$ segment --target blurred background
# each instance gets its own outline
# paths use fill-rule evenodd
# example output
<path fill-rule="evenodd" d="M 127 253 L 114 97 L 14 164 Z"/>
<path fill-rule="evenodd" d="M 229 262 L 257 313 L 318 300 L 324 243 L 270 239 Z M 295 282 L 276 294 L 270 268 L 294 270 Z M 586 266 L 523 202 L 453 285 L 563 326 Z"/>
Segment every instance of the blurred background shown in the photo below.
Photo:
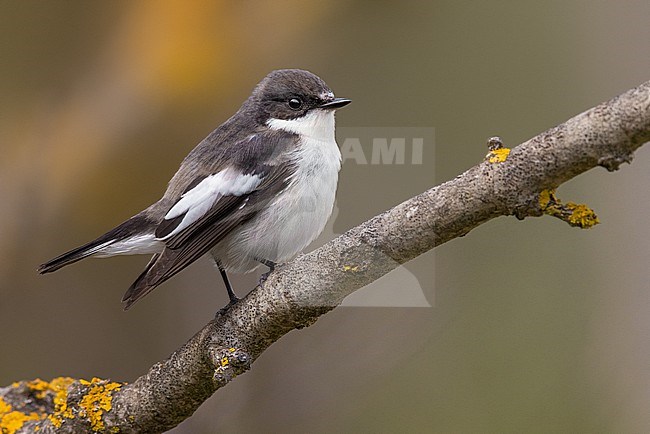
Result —
<path fill-rule="evenodd" d="M 104 2 L 23 0 L 0 2 L 0 325 L 0 382 L 66 376 L 133 381 L 197 332 L 228 300 L 219 275 L 207 260 L 200 260 L 125 313 L 119 299 L 149 260 L 143 256 L 87 260 L 43 277 L 35 273 L 40 263 L 101 234 L 158 199 L 182 158 L 209 132 L 234 112 L 259 80 L 274 68 L 305 67 L 323 77 L 338 95 L 355 100 L 336 116 L 341 128 L 434 128 L 435 140 L 424 143 L 422 164 L 365 165 L 347 159 L 341 173 L 336 216 L 317 244 L 434 185 L 450 179 L 483 159 L 486 139 L 497 134 L 511 147 L 650 78 L 650 5 L 647 1 L 429 2 L 172 1 Z M 251 369 L 209 400 L 172 433 L 263 432 L 650 432 L 650 353 L 649 228 L 650 147 L 639 149 L 633 163 L 612 174 L 595 169 L 562 186 L 558 197 L 591 205 L 603 223 L 585 232 L 548 217 L 519 221 L 511 217 L 498 218 L 408 264 L 383 286 L 400 293 L 403 281 L 416 286 L 428 307 L 341 307 L 307 329 L 290 333 L 261 356 Z M 257 274 L 233 279 L 240 296 L 257 281 Z"/>

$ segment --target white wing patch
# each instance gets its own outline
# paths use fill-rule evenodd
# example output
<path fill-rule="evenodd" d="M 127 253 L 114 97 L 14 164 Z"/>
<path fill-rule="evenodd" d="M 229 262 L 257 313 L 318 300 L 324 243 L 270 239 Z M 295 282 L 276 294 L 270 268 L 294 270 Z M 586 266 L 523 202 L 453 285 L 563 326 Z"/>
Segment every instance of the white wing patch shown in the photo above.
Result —
<path fill-rule="evenodd" d="M 180 200 L 169 210 L 164 219 L 169 220 L 185 214 L 180 224 L 170 233 L 159 240 L 165 240 L 174 235 L 180 232 L 203 217 L 222 196 L 240 196 L 252 192 L 260 183 L 262 179 L 259 175 L 253 174 L 243 174 L 231 168 L 227 168 L 222 171 L 205 178 L 193 188 L 182 195 Z"/>

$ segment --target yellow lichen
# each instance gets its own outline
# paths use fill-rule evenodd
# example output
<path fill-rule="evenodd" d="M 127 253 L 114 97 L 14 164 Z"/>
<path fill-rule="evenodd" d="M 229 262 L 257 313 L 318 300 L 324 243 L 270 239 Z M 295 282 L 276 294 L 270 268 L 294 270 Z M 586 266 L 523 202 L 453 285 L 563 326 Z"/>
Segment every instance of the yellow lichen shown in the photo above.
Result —
<path fill-rule="evenodd" d="M 48 393 L 54 394 L 52 400 L 54 407 L 52 414 L 25 413 L 18 411 L 13 411 L 12 407 L 0 397 L 0 434 L 12 434 L 23 427 L 24 423 L 31 420 L 39 420 L 48 418 L 55 428 L 60 428 L 66 419 L 74 419 L 76 414 L 89 419 L 92 431 L 100 431 L 106 429 L 102 420 L 103 413 L 111 410 L 112 404 L 113 392 L 120 389 L 124 384 L 94 378 L 90 381 L 79 380 L 79 383 L 87 388 L 87 392 L 82 398 L 77 409 L 68 406 L 68 389 L 77 380 L 67 377 L 58 377 L 49 382 L 38 379 L 27 382 L 13 383 L 14 388 L 23 385 L 35 392 L 35 397 L 39 399 L 45 399 Z M 119 432 L 119 428 L 113 427 L 110 432 Z"/>
<path fill-rule="evenodd" d="M 355 272 L 358 271 L 359 266 L 354 266 L 344 265 L 343 267 L 343 271 L 351 271 Z"/>
<path fill-rule="evenodd" d="M 38 379 L 27 382 L 16 382 L 12 384 L 12 388 L 17 388 L 23 385 L 29 389 L 35 392 L 34 396 L 38 399 L 45 399 L 49 391 L 54 394 L 53 401 L 55 405 L 55 412 L 51 415 L 35 413 L 37 412 L 26 413 L 19 411 L 12 411 L 11 407 L 0 398 L 0 431 L 3 434 L 15 432 L 21 428 L 25 422 L 32 420 L 40 420 L 49 417 L 52 423 L 56 427 L 60 427 L 64 417 L 73 417 L 73 415 L 66 405 L 67 393 L 67 388 L 74 380 L 70 378 L 60 377 L 48 382 Z"/>
<path fill-rule="evenodd" d="M 1 396 L 0 399 L 0 417 L 1 417 L 5 414 L 11 411 L 12 409 L 11 405 L 7 404 Z"/>
<path fill-rule="evenodd" d="M 508 157 L 510 152 L 510 148 L 499 148 L 490 151 L 486 156 L 489 163 L 500 163 L 506 161 Z"/>
<path fill-rule="evenodd" d="M 13 434 L 23 427 L 24 423 L 30 420 L 40 420 L 41 417 L 36 413 L 33 412 L 29 414 L 26 414 L 19 411 L 12 411 L 7 413 L 0 417 L 0 431 L 4 434 Z"/>
<path fill-rule="evenodd" d="M 49 383 L 50 389 L 55 393 L 53 401 L 55 406 L 53 414 L 47 417 L 56 428 L 60 427 L 65 419 L 70 419 L 74 418 L 74 414 L 71 408 L 67 407 L 68 388 L 74 381 L 74 379 L 67 377 L 59 377 L 54 379 Z"/>
<path fill-rule="evenodd" d="M 571 214 L 569 216 L 569 224 L 579 227 L 584 228 L 590 228 L 599 223 L 599 220 L 594 211 L 590 209 L 590 208 L 583 204 L 577 204 L 570 202 L 566 204 L 567 210 L 571 210 Z"/>
<path fill-rule="evenodd" d="M 83 397 L 79 405 L 80 409 L 80 415 L 87 418 L 90 422 L 93 431 L 99 431 L 105 428 L 102 418 L 103 413 L 111 410 L 112 406 L 112 396 L 113 392 L 121 388 L 122 384 L 93 377 L 92 381 L 80 380 L 81 384 L 89 387 L 88 391 Z"/>
<path fill-rule="evenodd" d="M 545 210 L 553 198 L 554 201 L 554 190 L 550 190 L 546 189 L 548 190 L 543 190 L 539 195 L 539 203 L 541 210 Z"/>
<path fill-rule="evenodd" d="M 12 410 L 12 407 L 0 397 L 0 432 L 3 434 L 13 434 L 23 427 L 24 423 L 30 420 L 40 420 L 41 416 L 34 412 L 28 414 L 18 411 Z"/>
<path fill-rule="evenodd" d="M 55 405 L 55 412 L 51 415 L 44 413 L 40 414 L 35 412 L 26 413 L 21 411 L 13 410 L 9 404 L 0 397 L 0 432 L 3 434 L 16 432 L 21 429 L 25 422 L 32 420 L 38 420 L 49 418 L 55 427 L 60 427 L 64 416 L 71 418 L 73 415 L 66 405 L 67 393 L 67 388 L 74 380 L 71 378 L 60 377 L 48 382 L 40 379 L 24 382 L 16 382 L 11 385 L 13 389 L 23 386 L 32 391 L 36 399 L 41 400 L 48 398 L 48 393 L 53 394 L 53 402 Z M 38 426 L 33 429 L 37 430 Z"/>
<path fill-rule="evenodd" d="M 38 399 L 43 399 L 46 395 L 47 391 L 50 390 L 50 383 L 40 379 L 36 379 L 26 383 L 26 386 L 30 389 L 37 392 L 35 395 Z"/>
<path fill-rule="evenodd" d="M 564 204 L 555 196 L 555 190 L 543 190 L 539 195 L 538 203 L 541 209 L 544 213 L 558 218 L 566 222 L 570 225 L 575 227 L 579 227 L 584 229 L 593 227 L 600 222 L 594 211 L 584 204 L 578 204 L 571 202 Z"/>

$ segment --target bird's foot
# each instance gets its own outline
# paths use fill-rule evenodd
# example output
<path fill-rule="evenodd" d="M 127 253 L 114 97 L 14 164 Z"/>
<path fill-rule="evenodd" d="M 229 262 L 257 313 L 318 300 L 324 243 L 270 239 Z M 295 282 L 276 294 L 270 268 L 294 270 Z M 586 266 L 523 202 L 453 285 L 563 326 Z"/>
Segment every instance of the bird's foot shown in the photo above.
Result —
<path fill-rule="evenodd" d="M 259 279 L 258 284 L 261 287 L 263 287 L 264 282 L 265 282 L 273 270 L 269 270 L 268 272 L 262 274 Z"/>
<path fill-rule="evenodd" d="M 229 294 L 230 296 L 230 300 L 228 304 L 223 307 L 216 313 L 215 318 L 216 318 L 226 313 L 229 309 L 240 301 L 240 298 L 237 297 L 233 294 Z"/>
<path fill-rule="evenodd" d="M 258 284 L 262 288 L 264 283 L 272 272 L 275 270 L 276 264 L 277 263 L 267 260 L 259 259 L 257 260 L 268 267 L 269 267 L 269 271 L 261 275 Z"/>

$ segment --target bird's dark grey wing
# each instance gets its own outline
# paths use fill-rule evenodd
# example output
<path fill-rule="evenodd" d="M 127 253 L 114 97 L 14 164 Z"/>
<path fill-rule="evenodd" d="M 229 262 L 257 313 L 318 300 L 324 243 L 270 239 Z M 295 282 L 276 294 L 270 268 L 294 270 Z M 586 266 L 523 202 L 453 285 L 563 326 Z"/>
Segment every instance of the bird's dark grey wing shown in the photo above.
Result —
<path fill-rule="evenodd" d="M 295 170 L 294 164 L 288 160 L 283 160 L 273 153 L 259 156 L 252 155 L 240 163 L 234 158 L 231 166 L 225 167 L 219 172 L 202 178 L 197 182 L 192 182 L 184 194 L 170 209 L 156 231 L 156 237 L 162 240 L 166 246 L 162 253 L 155 256 L 144 271 L 129 289 L 123 299 L 126 309 L 157 286 L 183 269 L 207 252 L 238 226 L 248 221 L 263 209 L 288 185 Z M 257 146 L 265 139 L 263 134 L 248 141 L 250 145 Z M 291 135 L 285 140 L 295 140 Z M 253 149 L 246 148 L 250 152 L 257 152 Z M 249 164 L 257 159 L 256 165 Z"/>

